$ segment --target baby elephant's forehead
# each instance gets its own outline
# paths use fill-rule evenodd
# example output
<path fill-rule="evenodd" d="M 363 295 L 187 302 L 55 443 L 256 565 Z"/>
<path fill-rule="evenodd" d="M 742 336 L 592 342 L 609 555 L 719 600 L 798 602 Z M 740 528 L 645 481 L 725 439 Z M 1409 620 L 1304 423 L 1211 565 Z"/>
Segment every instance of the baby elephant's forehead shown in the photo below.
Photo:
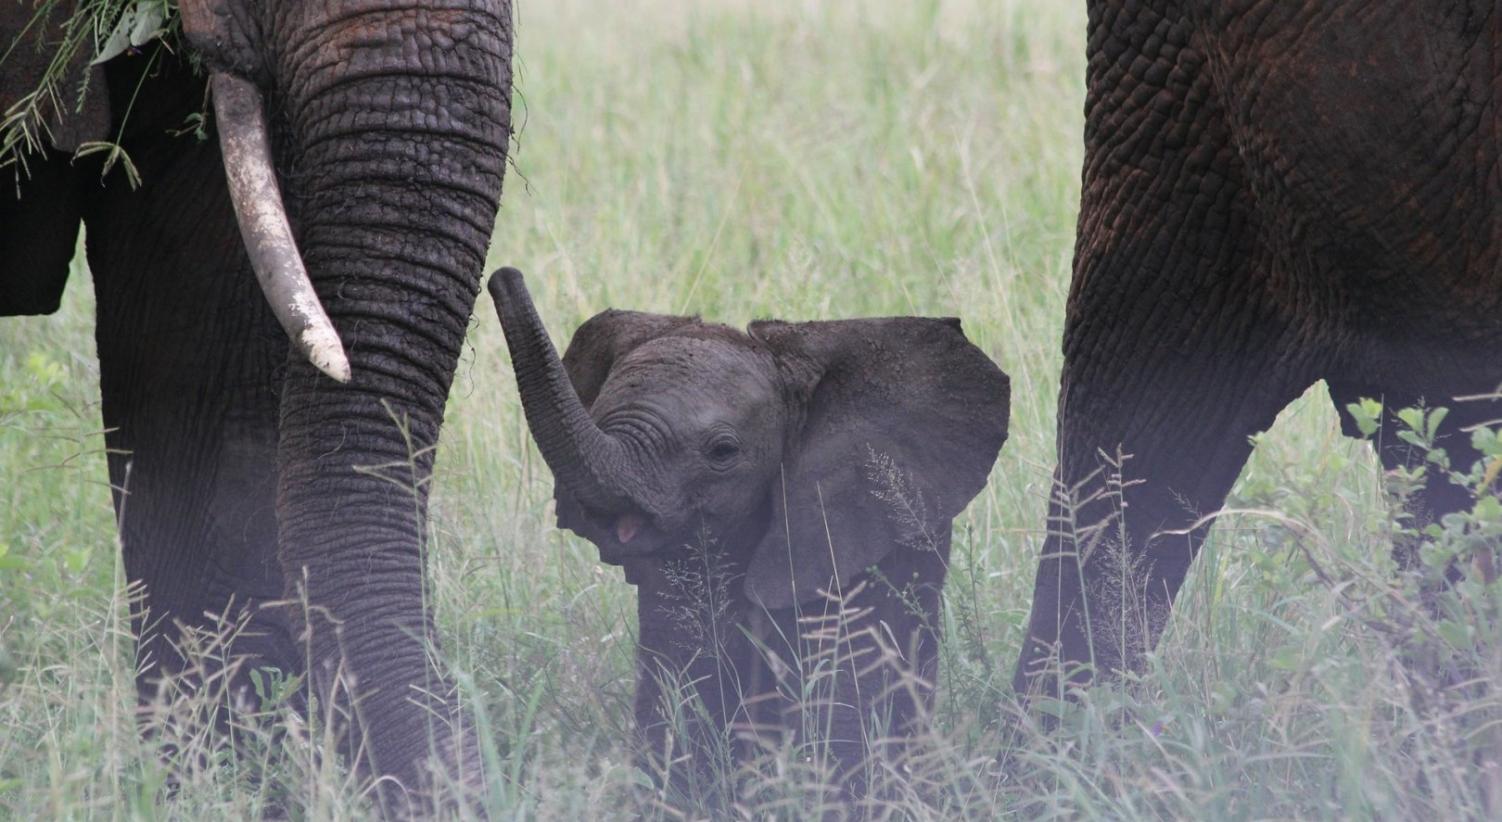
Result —
<path fill-rule="evenodd" d="M 685 381 L 705 385 L 733 386 L 748 382 L 755 384 L 765 382 L 771 373 L 771 360 L 765 353 L 748 345 L 726 340 L 674 336 L 655 339 L 633 350 L 620 364 L 620 369 L 639 374 L 650 373 L 659 378 L 671 382 Z"/>
<path fill-rule="evenodd" d="M 627 383 L 616 387 L 625 388 L 633 384 L 656 393 L 688 393 L 708 403 L 751 401 L 774 396 L 775 370 L 770 355 L 751 343 L 725 339 L 682 336 L 671 336 L 652 340 L 633 350 L 612 369 L 609 383 Z"/>

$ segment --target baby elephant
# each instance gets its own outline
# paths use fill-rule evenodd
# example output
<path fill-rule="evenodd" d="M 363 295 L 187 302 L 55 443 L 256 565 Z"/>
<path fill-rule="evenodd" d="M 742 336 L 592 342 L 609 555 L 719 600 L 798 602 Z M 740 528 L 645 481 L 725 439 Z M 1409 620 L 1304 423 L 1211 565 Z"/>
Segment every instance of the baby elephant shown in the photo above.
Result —
<path fill-rule="evenodd" d="M 669 782 L 688 769 L 722 767 L 783 741 L 807 746 L 800 759 L 829 759 L 847 778 L 883 736 L 900 741 L 928 714 L 936 675 L 940 597 L 950 548 L 951 521 L 982 488 L 1007 433 L 1009 378 L 963 335 L 958 320 L 905 317 L 816 322 L 754 321 L 746 332 L 688 317 L 606 310 L 579 327 L 560 362 L 518 273 L 508 267 L 488 282 L 504 329 L 528 425 L 555 478 L 558 523 L 595 543 L 605 563 L 624 566 L 626 580 L 638 587 L 639 642 L 636 723 L 644 765 Z"/>

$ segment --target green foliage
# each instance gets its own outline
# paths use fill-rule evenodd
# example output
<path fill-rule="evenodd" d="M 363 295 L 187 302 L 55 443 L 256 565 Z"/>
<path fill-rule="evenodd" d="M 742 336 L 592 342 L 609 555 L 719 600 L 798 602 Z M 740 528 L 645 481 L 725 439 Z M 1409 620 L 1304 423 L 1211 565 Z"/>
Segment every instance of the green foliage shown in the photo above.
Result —
<path fill-rule="evenodd" d="M 1369 398 L 1362 398 L 1358 402 L 1347 404 L 1346 410 L 1355 422 L 1361 434 L 1365 437 L 1371 437 L 1381 428 L 1383 405 L 1379 402 Z"/>

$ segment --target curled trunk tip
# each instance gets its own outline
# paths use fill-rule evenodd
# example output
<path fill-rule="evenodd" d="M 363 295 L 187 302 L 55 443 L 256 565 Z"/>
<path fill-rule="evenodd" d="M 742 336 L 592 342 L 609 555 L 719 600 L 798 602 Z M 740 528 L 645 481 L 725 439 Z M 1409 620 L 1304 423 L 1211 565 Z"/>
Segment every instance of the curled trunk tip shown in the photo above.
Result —
<path fill-rule="evenodd" d="M 597 426 L 581 402 L 533 305 L 521 271 L 506 266 L 493 274 L 488 284 L 510 350 L 519 391 L 528 427 L 557 483 L 586 507 L 601 511 L 621 510 L 632 505 L 625 478 L 624 447 Z"/>

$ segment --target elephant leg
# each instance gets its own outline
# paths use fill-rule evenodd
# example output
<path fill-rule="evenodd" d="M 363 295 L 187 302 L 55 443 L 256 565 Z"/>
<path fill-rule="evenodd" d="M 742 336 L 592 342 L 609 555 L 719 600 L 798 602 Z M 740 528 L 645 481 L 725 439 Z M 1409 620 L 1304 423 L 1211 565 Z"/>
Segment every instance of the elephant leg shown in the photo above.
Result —
<path fill-rule="evenodd" d="M 1466 432 L 1471 426 L 1493 424 L 1502 416 L 1502 402 L 1495 400 L 1455 400 L 1453 396 L 1423 396 L 1408 390 L 1385 390 L 1369 381 L 1329 380 L 1331 397 L 1341 414 L 1343 432 L 1350 436 L 1363 437 L 1345 406 L 1364 398 L 1378 399 L 1384 406 L 1379 428 L 1369 439 L 1385 470 L 1413 469 L 1426 465 L 1427 450 L 1403 441 L 1396 434 L 1409 428 L 1395 414 L 1399 410 L 1416 407 L 1446 407 L 1449 412 L 1437 429 L 1434 445 L 1445 450 L 1454 469 L 1466 472 L 1482 458 Z M 1423 482 L 1401 501 L 1412 533 L 1395 538 L 1391 551 L 1400 572 L 1415 575 L 1419 602 L 1432 620 L 1445 618 L 1441 597 L 1450 586 L 1463 580 L 1468 570 L 1485 580 L 1496 577 L 1494 552 L 1482 551 L 1466 561 L 1452 562 L 1442 570 L 1424 568 L 1419 550 L 1424 540 L 1418 536 L 1427 525 L 1441 521 L 1448 514 L 1469 510 L 1476 500 L 1470 489 L 1451 483 L 1445 471 L 1430 463 Z M 1485 671 L 1478 670 L 1462 655 L 1436 654 L 1422 642 L 1410 647 L 1402 658 L 1410 673 L 1423 680 L 1449 687 L 1478 688 L 1477 695 L 1486 692 L 1488 679 Z M 1478 379 L 1474 372 L 1464 381 L 1482 389 L 1452 392 L 1463 396 L 1491 393 L 1495 378 Z"/>
<path fill-rule="evenodd" d="M 1163 17 L 1150 5 L 1092 8 L 1083 183 L 1073 275 L 1066 317 L 1057 429 L 1058 464 L 1029 625 L 1013 682 L 1019 694 L 1059 693 L 1059 671 L 1082 683 L 1094 673 L 1134 668 L 1154 642 L 1206 529 L 1177 534 L 1220 507 L 1250 451 L 1248 437 L 1270 425 L 1279 410 L 1313 382 L 1328 346 L 1330 297 L 1315 287 L 1322 279 L 1295 277 L 1307 263 L 1278 244 L 1283 226 L 1268 225 L 1251 193 L 1253 176 L 1232 136 L 1224 100 L 1186 21 Z"/>
<path fill-rule="evenodd" d="M 1117 393 L 1109 409 L 1069 401 L 1085 392 L 1078 382 L 1067 383 L 1059 423 L 1061 460 L 1049 509 L 1049 524 L 1037 573 L 1027 639 L 1013 683 L 1019 695 L 1058 694 L 1059 674 L 1080 684 L 1097 674 L 1139 669 L 1142 654 L 1153 647 L 1166 622 L 1173 601 L 1209 528 L 1203 517 L 1219 510 L 1250 453 L 1250 436 L 1266 429 L 1301 387 L 1266 376 L 1270 367 L 1230 368 L 1224 380 L 1194 379 L 1195 371 L 1186 369 L 1178 380 L 1157 381 L 1153 391 Z M 1171 368 L 1158 373 L 1171 379 Z"/>
<path fill-rule="evenodd" d="M 139 639 L 139 687 L 147 700 L 161 680 L 198 665 L 215 666 L 215 658 L 247 657 L 233 680 L 238 695 L 246 697 L 249 668 L 269 666 L 294 676 L 300 667 L 282 612 L 262 606 L 282 597 L 282 575 L 275 557 L 276 535 L 275 494 L 276 396 L 266 355 L 285 346 L 271 335 L 276 327 L 256 329 L 224 312 L 214 312 L 222 327 L 168 330 L 170 313 L 190 309 L 150 287 L 127 287 L 128 273 L 95 266 L 99 308 L 98 342 L 109 465 L 128 581 L 144 586 L 144 601 L 133 610 L 133 627 Z M 187 659 L 182 646 L 198 642 L 208 659 Z M 226 646 L 211 637 L 227 630 L 237 630 L 233 645 Z M 243 335 L 238 338 L 219 336 L 231 328 Z M 190 641 L 184 631 L 208 633 Z M 189 357 L 166 349 L 179 346 Z M 259 297 L 246 293 L 242 305 Z M 234 629 L 222 623 L 246 622 Z"/>
<path fill-rule="evenodd" d="M 872 618 L 873 580 L 862 578 L 842 594 L 820 602 L 807 603 L 785 617 L 786 630 L 799 637 L 797 704 L 798 728 L 804 748 L 827 767 L 832 784 L 838 785 L 847 800 L 866 793 L 866 775 L 863 763 L 872 740 L 865 718 L 876 704 L 882 686 L 885 650 L 879 622 Z"/>
<path fill-rule="evenodd" d="M 934 709 L 934 697 L 939 675 L 939 649 L 942 633 L 942 596 L 950 550 L 949 526 L 946 522 L 938 546 L 931 551 L 900 547 L 878 564 L 872 615 L 886 663 L 873 670 L 868 667 L 865 679 L 876 679 L 865 687 L 875 702 L 875 708 L 867 713 L 877 720 L 887 759 L 898 760 L 905 755 L 908 738 L 926 731 Z"/>
<path fill-rule="evenodd" d="M 938 673 L 942 593 L 949 552 L 948 523 L 944 524 L 935 548 L 896 547 L 844 594 L 842 609 L 832 603 L 821 620 L 804 613 L 805 671 L 827 671 L 832 678 L 813 729 L 825 736 L 828 752 L 848 798 L 867 793 L 868 757 L 899 765 L 907 754 L 911 737 L 924 731 L 931 716 Z"/>
<path fill-rule="evenodd" d="M 103 422 L 127 579 L 143 589 L 143 600 L 133 608 L 133 626 L 140 642 L 138 685 L 142 700 L 150 700 L 164 679 L 186 674 L 192 689 L 218 675 L 224 662 L 243 657 L 228 680 L 240 699 L 251 697 L 249 669 L 268 666 L 296 675 L 299 660 L 281 612 L 261 606 L 282 597 L 283 582 L 276 556 L 276 464 L 278 379 L 287 348 L 246 263 L 228 201 L 216 145 L 182 138 L 165 145 L 142 143 L 127 146 L 145 181 L 135 192 L 116 173 L 85 211 L 88 256 L 95 283 Z M 185 75 L 180 99 L 168 78 L 138 112 L 145 123 L 176 101 L 196 106 L 203 90 Z M 226 631 L 222 621 L 243 622 L 228 645 L 211 638 Z M 162 119 L 179 123 L 181 115 L 166 113 Z M 194 645 L 206 656 L 187 652 Z"/>
<path fill-rule="evenodd" d="M 728 580 L 739 575 L 733 568 L 707 564 L 697 555 L 692 558 L 646 562 L 628 570 L 628 578 L 638 585 L 638 619 L 637 688 L 634 701 L 637 764 L 674 794 L 712 806 L 730 799 L 717 793 L 744 754 L 731 731 L 751 722 L 745 701 L 762 669 L 742 625 L 747 605 L 733 594 L 723 601 L 718 598 L 730 592 Z"/>

